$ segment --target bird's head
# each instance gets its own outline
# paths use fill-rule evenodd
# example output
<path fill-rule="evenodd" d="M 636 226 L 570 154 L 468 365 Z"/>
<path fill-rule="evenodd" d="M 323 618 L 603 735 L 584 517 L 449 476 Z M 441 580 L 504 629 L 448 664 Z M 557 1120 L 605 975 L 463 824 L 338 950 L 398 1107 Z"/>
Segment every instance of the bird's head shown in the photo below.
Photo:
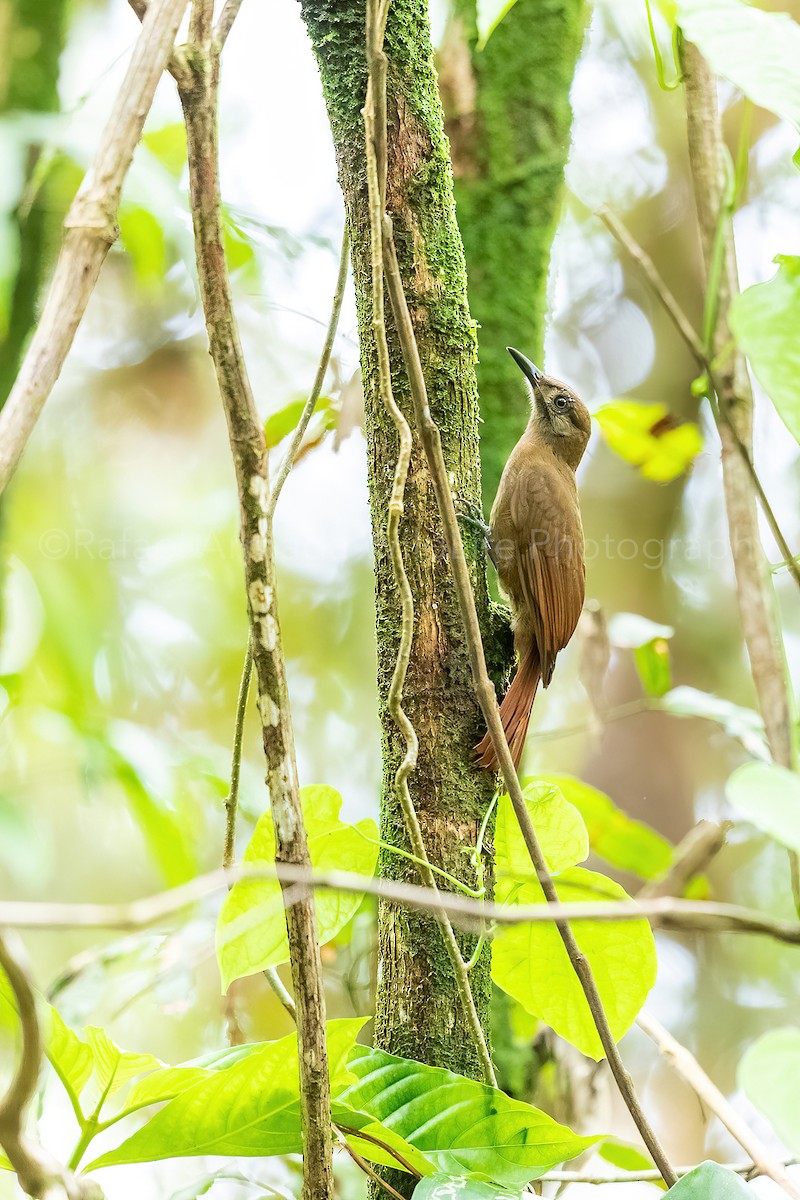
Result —
<path fill-rule="evenodd" d="M 581 460 L 591 433 L 591 417 L 587 407 L 572 389 L 562 382 L 544 374 L 524 355 L 512 347 L 506 348 L 522 371 L 531 389 L 532 413 L 529 426 L 539 437 L 550 445 L 554 453 L 574 470 Z"/>

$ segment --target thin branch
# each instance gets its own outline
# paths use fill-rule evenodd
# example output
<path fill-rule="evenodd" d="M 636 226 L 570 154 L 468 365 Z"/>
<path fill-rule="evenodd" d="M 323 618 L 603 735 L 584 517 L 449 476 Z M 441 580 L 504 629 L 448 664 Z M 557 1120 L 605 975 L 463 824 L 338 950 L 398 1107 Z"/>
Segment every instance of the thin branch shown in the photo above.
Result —
<path fill-rule="evenodd" d="M 646 883 L 637 893 L 637 901 L 663 896 L 680 896 L 690 881 L 703 872 L 725 844 L 727 833 L 733 824 L 727 821 L 719 824 L 703 818 L 690 830 L 676 847 L 671 865 L 663 877 Z"/>
<path fill-rule="evenodd" d="M 336 1131 L 337 1141 L 354 1162 L 370 1180 L 374 1182 L 382 1191 L 398 1200 L 406 1200 L 394 1187 L 381 1177 L 378 1173 L 349 1143 L 343 1132 L 337 1126 Z"/>
<path fill-rule="evenodd" d="M 320 396 L 336 336 L 347 279 L 349 263 L 349 237 L 346 223 L 342 237 L 338 274 L 331 311 L 324 344 L 311 390 L 283 461 L 275 475 L 267 505 L 267 517 L 271 522 L 283 486 L 291 470 Z"/>
<path fill-rule="evenodd" d="M 745 360 L 738 348 L 723 354 L 732 340 L 727 316 L 731 298 L 738 292 L 738 276 L 732 222 L 726 209 L 725 149 L 718 109 L 716 79 L 697 48 L 691 42 L 683 42 L 681 52 L 685 86 L 689 156 L 706 274 L 710 278 L 716 261 L 715 250 L 722 250 L 715 309 L 717 317 L 705 355 L 715 364 L 714 385 L 721 419 L 719 426 L 722 449 L 723 481 L 742 626 L 771 753 L 776 762 L 790 769 L 793 764 L 792 705 L 778 624 L 759 534 L 753 480 L 738 443 L 752 459 L 753 398 Z"/>
<path fill-rule="evenodd" d="M 701 368 L 706 366 L 706 351 L 701 339 L 656 267 L 652 259 L 615 214 L 604 205 L 596 212 L 612 235 L 634 260 L 649 283 Z"/>
<path fill-rule="evenodd" d="M 59 1163 L 25 1133 L 26 1113 L 36 1093 L 44 1052 L 43 1042 L 33 989 L 18 954 L 13 953 L 4 937 L 0 933 L 0 968 L 7 978 L 15 998 L 20 1025 L 22 1044 L 17 1068 L 5 1095 L 0 1102 L 0 1142 L 25 1194 L 40 1200 L 102 1200 L 104 1194 L 98 1184 L 84 1177 L 75 1176 L 69 1169 Z"/>
<path fill-rule="evenodd" d="M 721 903 L 683 900 L 667 897 L 640 901 L 554 902 L 546 906 L 501 905 L 448 892 L 434 892 L 418 885 L 341 871 L 316 872 L 311 868 L 283 862 L 262 865 L 244 864 L 227 870 L 217 869 L 169 890 L 128 902 L 107 904 L 24 901 L 0 901 L 0 926 L 33 929 L 81 928 L 139 930 L 152 926 L 222 891 L 237 879 L 279 880 L 293 889 L 289 898 L 293 903 L 310 889 L 372 895 L 418 911 L 432 911 L 442 906 L 452 921 L 468 932 L 479 932 L 483 921 L 502 926 L 547 922 L 648 920 L 652 925 L 669 930 L 711 933 L 734 932 L 765 935 L 787 945 L 800 946 L 800 924 L 773 919 L 753 909 Z"/>
<path fill-rule="evenodd" d="M 654 1169 L 626 1172 L 603 1175 L 592 1175 L 584 1172 L 563 1170 L 549 1172 L 539 1177 L 539 1182 L 544 1183 L 551 1182 L 561 1184 L 591 1184 L 600 1186 L 626 1183 L 657 1182 L 661 1181 L 660 1171 Z M 724 1168 L 737 1174 L 745 1176 L 749 1179 L 760 1173 L 751 1160 L 747 1163 L 719 1164 Z M 695 1169 L 697 1164 L 675 1167 L 676 1174 L 680 1179 Z M 781 1165 L 786 1166 L 796 1165 L 797 1159 L 783 1160 Z"/>
<path fill-rule="evenodd" d="M 376 347 L 380 390 L 385 406 L 397 430 L 399 446 L 388 510 L 386 531 L 395 585 L 400 596 L 402 624 L 400 641 L 386 705 L 405 742 L 405 753 L 395 775 L 395 790 L 421 880 L 429 891 L 439 892 L 407 780 L 417 765 L 418 743 L 416 732 L 403 707 L 403 690 L 411 654 L 415 617 L 413 596 L 403 558 L 399 532 L 412 447 L 411 428 L 394 399 L 384 313 L 384 264 L 381 225 L 385 202 L 387 163 L 386 136 L 386 80 L 387 58 L 381 46 L 387 10 L 379 12 L 376 0 L 368 0 L 366 32 L 369 79 L 364 114 L 372 276 L 372 324 Z M 442 908 L 435 912 L 455 980 L 456 987 L 479 1054 L 485 1081 L 495 1087 L 497 1082 L 486 1038 L 475 1004 L 467 968 L 448 917 Z"/>
<path fill-rule="evenodd" d="M 614 213 L 605 206 L 596 213 L 615 238 L 640 268 L 700 366 L 706 373 L 713 385 L 713 370 L 704 344 L 648 254 Z M 786 566 L 796 583 L 800 586 L 800 564 L 791 550 L 778 522 L 770 502 L 756 470 L 751 454 L 731 423 L 727 423 L 750 476 L 766 520 Z M 720 416 L 712 403 L 715 420 L 719 423 Z"/>
<path fill-rule="evenodd" d="M 227 0 L 219 18 L 215 30 L 215 38 L 220 49 L 223 47 L 234 22 L 237 16 L 243 0 Z"/>
<path fill-rule="evenodd" d="M 116 216 L 122 187 L 160 78 L 168 60 L 188 0 L 161 0 L 151 3 L 122 84 L 93 159 L 64 222 L 65 235 L 40 320 L 7 401 L 0 413 L 0 495 L 5 490 L 18 464 L 45 403 L 58 378 L 110 248 L 117 236 Z"/>
<path fill-rule="evenodd" d="M 723 1093 L 719 1090 L 687 1048 L 682 1045 L 647 1011 L 643 1010 L 637 1018 L 638 1025 L 658 1046 L 660 1052 L 678 1073 L 684 1078 L 707 1108 L 714 1113 L 751 1159 L 760 1172 L 773 1180 L 784 1192 L 795 1200 L 800 1200 L 800 1188 L 788 1175 L 782 1165 L 753 1133 L 746 1122 L 735 1110 Z"/>
<path fill-rule="evenodd" d="M 517 818 L 532 863 L 548 904 L 557 903 L 558 897 L 531 820 L 503 731 L 495 691 L 486 667 L 479 622 L 441 444 L 439 429 L 430 412 L 425 381 L 393 243 L 391 222 L 388 216 L 384 218 L 384 259 L 389 293 L 402 348 L 419 431 L 428 462 L 449 552 L 455 587 L 458 596 L 477 696 L 492 740 L 505 785 Z M 675 1182 L 674 1173 L 659 1141 L 647 1120 L 616 1046 L 591 968 L 568 923 L 561 918 L 556 926 L 585 997 L 611 1070 L 621 1094 L 645 1143 L 668 1186 Z"/>
<path fill-rule="evenodd" d="M 223 867 L 229 868 L 235 861 L 235 840 L 241 765 L 242 748 L 247 701 L 249 694 L 253 663 L 251 646 L 248 642 L 238 694 L 234 732 L 230 784 L 228 795 L 225 801 L 226 820 L 223 859 Z"/>
<path fill-rule="evenodd" d="M 268 968 L 263 973 L 272 990 L 292 1020 L 297 1024 L 297 1007 L 294 1000 L 280 978 L 276 968 Z"/>
<path fill-rule="evenodd" d="M 199 281 L 210 346 L 228 426 L 238 490 L 251 646 L 258 687 L 258 700 L 278 861 L 309 870 L 311 864 L 300 798 L 280 627 L 278 619 L 272 534 L 267 515 L 269 480 L 268 451 L 242 354 L 224 252 L 218 169 L 218 128 L 219 46 L 211 36 L 205 43 L 193 45 L 187 58 L 192 74 L 192 84 L 179 90 L 186 125 L 192 214 Z M 334 1193 L 329 1075 L 325 1037 L 326 1009 L 313 894 L 306 893 L 286 909 L 291 968 L 298 1012 L 298 1038 L 304 1169 L 303 1192 L 304 1200 L 332 1200 Z"/>

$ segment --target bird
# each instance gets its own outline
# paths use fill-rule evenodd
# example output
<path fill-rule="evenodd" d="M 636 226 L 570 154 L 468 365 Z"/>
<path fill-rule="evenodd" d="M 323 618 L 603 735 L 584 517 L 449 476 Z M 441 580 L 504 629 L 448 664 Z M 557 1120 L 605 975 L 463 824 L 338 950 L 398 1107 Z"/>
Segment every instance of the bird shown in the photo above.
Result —
<path fill-rule="evenodd" d="M 571 639 L 581 614 L 585 592 L 584 539 L 575 473 L 589 442 L 592 420 L 587 406 L 567 384 L 544 374 L 517 349 L 506 347 L 530 385 L 531 415 L 525 430 L 506 463 L 491 512 L 487 535 L 488 550 L 497 570 L 500 587 L 510 602 L 517 668 L 499 712 L 515 768 L 519 767 L 534 699 L 540 682 L 547 688 L 552 678 L 557 655 Z M 475 749 L 477 765 L 493 771 L 499 768 L 494 746 L 488 731 Z"/>

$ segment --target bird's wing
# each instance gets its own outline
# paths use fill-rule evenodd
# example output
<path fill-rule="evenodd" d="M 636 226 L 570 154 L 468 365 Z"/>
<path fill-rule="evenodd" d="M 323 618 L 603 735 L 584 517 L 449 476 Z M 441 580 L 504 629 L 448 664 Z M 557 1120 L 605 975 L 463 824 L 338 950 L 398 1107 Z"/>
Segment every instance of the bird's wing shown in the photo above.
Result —
<path fill-rule="evenodd" d="M 575 630 L 583 605 L 585 589 L 585 571 L 583 555 L 583 536 L 577 504 L 568 484 L 556 469 L 545 469 L 540 472 L 522 472 L 513 483 L 509 509 L 514 531 L 515 563 L 526 609 L 530 612 L 534 634 L 540 654 L 543 683 L 547 684 L 551 678 L 557 653 L 566 645 Z"/>

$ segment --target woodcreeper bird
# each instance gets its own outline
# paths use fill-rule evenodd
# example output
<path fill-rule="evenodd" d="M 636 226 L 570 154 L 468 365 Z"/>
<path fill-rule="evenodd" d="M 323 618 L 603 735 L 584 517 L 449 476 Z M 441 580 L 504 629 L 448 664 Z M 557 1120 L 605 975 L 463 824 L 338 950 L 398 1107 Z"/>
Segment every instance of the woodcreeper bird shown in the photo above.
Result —
<path fill-rule="evenodd" d="M 546 688 L 551 680 L 557 655 L 569 641 L 580 618 L 585 592 L 584 541 L 575 474 L 589 440 L 592 421 L 587 407 L 567 385 L 544 374 L 519 351 L 507 348 L 527 379 L 531 393 L 531 414 L 526 430 L 512 452 L 502 474 L 489 522 L 488 544 L 502 590 L 511 602 L 517 669 L 499 711 L 515 767 L 519 767 L 535 695 L 540 681 Z M 494 770 L 499 765 L 488 732 L 475 749 L 479 765 Z"/>

